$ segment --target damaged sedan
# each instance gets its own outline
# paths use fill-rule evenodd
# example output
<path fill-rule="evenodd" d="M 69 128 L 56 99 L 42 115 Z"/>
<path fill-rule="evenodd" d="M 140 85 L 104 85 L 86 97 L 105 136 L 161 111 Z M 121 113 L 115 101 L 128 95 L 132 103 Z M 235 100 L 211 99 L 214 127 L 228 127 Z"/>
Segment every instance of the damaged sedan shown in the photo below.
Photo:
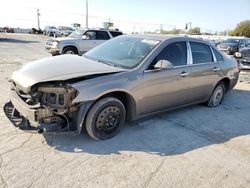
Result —
<path fill-rule="evenodd" d="M 15 71 L 10 79 L 11 85 L 11 96 L 9 110 L 12 118 L 21 118 L 21 122 L 17 126 L 22 129 L 34 129 L 42 133 L 54 131 L 73 131 L 80 134 L 85 128 L 90 137 L 97 140 L 105 140 L 111 138 L 119 132 L 126 120 L 134 120 L 168 110 L 199 103 L 205 103 L 212 108 L 221 104 L 225 94 L 233 88 L 238 80 L 239 71 L 236 61 L 226 57 L 212 45 L 202 40 L 183 37 L 170 37 L 159 35 L 128 35 L 118 37 L 108 41 L 86 53 L 82 56 L 66 55 L 41 59 L 25 65 L 19 70 Z"/>

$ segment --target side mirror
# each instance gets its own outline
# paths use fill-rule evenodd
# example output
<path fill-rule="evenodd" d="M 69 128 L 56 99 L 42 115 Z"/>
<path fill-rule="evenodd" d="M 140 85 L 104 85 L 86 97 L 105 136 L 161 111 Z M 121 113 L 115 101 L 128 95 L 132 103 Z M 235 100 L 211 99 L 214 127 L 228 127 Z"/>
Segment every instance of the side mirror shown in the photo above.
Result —
<path fill-rule="evenodd" d="M 173 64 L 170 62 L 166 60 L 160 60 L 154 65 L 154 69 L 159 70 L 165 69 L 169 69 L 173 68 Z"/>
<path fill-rule="evenodd" d="M 83 34 L 82 39 L 88 40 L 89 38 L 89 36 L 85 35 L 84 36 Z"/>
<path fill-rule="evenodd" d="M 239 52 L 236 52 L 235 55 L 236 58 L 241 58 L 242 56 L 243 55 Z"/>

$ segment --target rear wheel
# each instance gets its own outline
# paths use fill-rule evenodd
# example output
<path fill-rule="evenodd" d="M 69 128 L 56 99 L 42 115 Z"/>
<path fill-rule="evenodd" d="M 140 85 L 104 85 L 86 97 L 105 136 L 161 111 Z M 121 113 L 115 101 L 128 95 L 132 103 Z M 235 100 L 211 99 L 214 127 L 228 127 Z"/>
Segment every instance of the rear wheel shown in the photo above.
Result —
<path fill-rule="evenodd" d="M 225 83 L 223 82 L 219 82 L 216 86 L 211 96 L 210 97 L 209 101 L 207 102 L 207 106 L 211 107 L 215 107 L 219 106 L 222 102 L 224 98 L 225 92 L 226 91 L 225 88 Z"/>
<path fill-rule="evenodd" d="M 75 48 L 71 47 L 67 47 L 63 49 L 62 54 L 78 54 L 77 50 Z"/>
<path fill-rule="evenodd" d="M 125 121 L 126 113 L 125 107 L 121 101 L 115 98 L 111 97 L 107 97 L 100 100 L 95 103 L 90 110 L 87 116 L 86 121 L 86 129 L 90 137 L 97 140 L 104 140 L 109 139 L 116 135 L 122 127 Z"/>

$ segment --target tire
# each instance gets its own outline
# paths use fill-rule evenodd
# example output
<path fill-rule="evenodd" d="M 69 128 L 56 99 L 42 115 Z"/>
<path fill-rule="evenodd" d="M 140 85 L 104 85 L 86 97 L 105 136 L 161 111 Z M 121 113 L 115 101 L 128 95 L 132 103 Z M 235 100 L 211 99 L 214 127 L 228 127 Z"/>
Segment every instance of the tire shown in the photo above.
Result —
<path fill-rule="evenodd" d="M 126 115 L 126 110 L 122 102 L 119 100 L 115 98 L 111 97 L 107 97 L 100 100 L 95 103 L 90 110 L 87 115 L 86 122 L 86 130 L 90 137 L 96 140 L 106 140 L 111 138 L 117 134 L 121 129 L 125 121 Z"/>
<path fill-rule="evenodd" d="M 223 101 L 225 94 L 226 90 L 225 83 L 221 81 L 216 85 L 216 86 L 207 103 L 207 106 L 212 107 L 216 107 L 220 105 Z"/>
<path fill-rule="evenodd" d="M 73 54 L 71 55 L 75 54 L 78 54 L 77 50 L 75 48 L 71 47 L 67 47 L 63 49 L 62 54 Z"/>

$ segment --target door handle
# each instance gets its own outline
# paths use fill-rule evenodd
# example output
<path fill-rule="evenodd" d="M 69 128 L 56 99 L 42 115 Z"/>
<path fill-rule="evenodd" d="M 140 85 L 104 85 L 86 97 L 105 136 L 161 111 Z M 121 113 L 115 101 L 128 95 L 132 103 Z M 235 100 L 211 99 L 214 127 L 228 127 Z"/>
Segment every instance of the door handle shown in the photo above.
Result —
<path fill-rule="evenodd" d="M 184 71 L 180 73 L 181 78 L 182 77 L 185 77 L 189 75 L 189 73 Z"/>
<path fill-rule="evenodd" d="M 220 68 L 218 67 L 214 67 L 213 70 L 215 72 L 220 70 Z"/>

